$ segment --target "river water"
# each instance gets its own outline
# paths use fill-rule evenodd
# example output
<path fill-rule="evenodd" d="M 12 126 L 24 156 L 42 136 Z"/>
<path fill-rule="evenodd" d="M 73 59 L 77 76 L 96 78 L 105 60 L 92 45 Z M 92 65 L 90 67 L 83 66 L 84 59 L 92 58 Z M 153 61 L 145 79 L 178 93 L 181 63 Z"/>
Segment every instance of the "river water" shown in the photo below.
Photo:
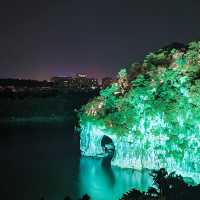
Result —
<path fill-rule="evenodd" d="M 85 157 L 80 157 L 79 152 L 79 137 L 73 133 L 72 125 L 67 124 L 63 125 L 23 125 L 17 124 L 19 125 L 1 125 L 0 130 L 1 137 L 0 144 L 0 155 L 1 167 L 0 171 L 1 183 L 1 191 L 3 188 L 3 191 L 0 195 L 4 196 L 4 200 L 8 199 L 21 200 L 39 200 L 41 196 L 45 196 L 46 200 L 63 200 L 65 196 L 70 195 L 74 200 L 86 193 L 90 195 L 92 200 L 117 200 L 125 192 L 133 188 L 145 190 L 150 186 L 152 181 L 147 172 L 141 172 L 131 169 L 123 169 L 116 167 L 107 168 L 101 164 L 103 160 Z"/>

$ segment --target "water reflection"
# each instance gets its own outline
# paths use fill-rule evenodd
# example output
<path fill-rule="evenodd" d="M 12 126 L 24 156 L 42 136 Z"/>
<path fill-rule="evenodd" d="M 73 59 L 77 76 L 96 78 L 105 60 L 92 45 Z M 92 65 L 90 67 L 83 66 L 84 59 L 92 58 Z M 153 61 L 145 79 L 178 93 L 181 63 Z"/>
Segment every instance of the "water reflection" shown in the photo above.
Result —
<path fill-rule="evenodd" d="M 114 173 L 111 166 L 111 162 L 110 159 L 103 159 L 101 165 L 101 169 L 103 173 L 107 180 L 107 182 L 110 188 L 113 188 L 115 183 L 115 178 Z"/>
<path fill-rule="evenodd" d="M 4 139 L 0 141 L 0 155 L 1 167 L 0 174 L 3 190 L 3 196 L 7 196 L 7 199 L 14 199 L 19 200 L 23 199 L 34 200 L 40 199 L 43 194 L 47 200 L 61 200 L 68 195 L 74 199 L 76 199 L 86 193 L 87 193 L 93 198 L 90 200 L 117 200 L 125 192 L 132 188 L 145 189 L 152 184 L 147 172 L 140 172 L 129 169 L 121 169 L 116 167 L 110 166 L 110 163 L 105 160 L 91 158 L 89 157 L 79 157 L 79 141 L 74 133 L 66 132 L 67 127 L 25 127 L 13 127 L 13 129 L 5 130 L 1 130 L 0 132 L 7 132 L 8 136 Z"/>
<path fill-rule="evenodd" d="M 149 176 L 147 171 L 142 173 L 138 171 L 130 169 L 123 169 L 116 167 L 111 167 L 107 166 L 99 159 L 90 158 L 86 157 L 82 157 L 80 161 L 80 181 L 79 186 L 80 190 L 80 194 L 88 193 L 93 199 L 98 200 L 112 200 L 119 199 L 123 193 L 134 187 L 141 190 L 147 190 L 148 187 L 151 186 L 152 180 Z"/>

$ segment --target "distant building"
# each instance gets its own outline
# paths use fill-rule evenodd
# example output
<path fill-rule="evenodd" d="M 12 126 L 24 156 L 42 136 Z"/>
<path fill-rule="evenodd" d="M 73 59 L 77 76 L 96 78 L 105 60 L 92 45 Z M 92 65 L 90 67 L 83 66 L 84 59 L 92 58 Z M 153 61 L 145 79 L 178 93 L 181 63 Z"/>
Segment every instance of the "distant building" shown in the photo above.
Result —
<path fill-rule="evenodd" d="M 70 77 L 66 77 L 62 76 L 64 77 L 58 76 L 54 76 L 56 77 L 53 77 L 50 79 L 52 83 L 53 81 L 54 86 L 60 87 L 64 87 L 65 85 L 65 83 L 69 82 L 74 78 Z"/>
<path fill-rule="evenodd" d="M 87 78 L 87 74 L 85 74 L 78 73 L 77 72 L 76 77 L 84 78 Z"/>
<path fill-rule="evenodd" d="M 85 74 L 79 74 L 81 73 L 77 74 L 73 77 L 52 77 L 51 80 L 54 84 L 55 86 L 59 87 L 63 87 L 67 89 L 74 90 L 88 90 L 97 89 L 99 87 L 98 82 L 98 80 L 93 78 L 87 78 L 89 77 Z"/>
<path fill-rule="evenodd" d="M 99 84 L 98 86 L 98 80 L 93 78 L 88 78 L 87 75 L 79 74 L 78 73 L 74 79 L 74 87 L 78 89 L 94 89 L 98 88 Z"/>
<path fill-rule="evenodd" d="M 109 77 L 104 77 L 102 80 L 101 88 L 102 86 L 102 88 L 106 88 L 108 86 L 114 81 L 113 78 Z"/>
<path fill-rule="evenodd" d="M 54 76 L 56 77 L 53 77 L 49 80 L 54 83 L 57 82 L 63 82 L 67 80 L 72 79 L 72 77 L 58 76 Z"/>
<path fill-rule="evenodd" d="M 46 91 L 50 91 L 53 89 L 52 86 L 52 82 L 42 81 L 35 80 L 21 79 L 13 79 L 9 78 L 11 79 L 0 79 L 0 92 L 9 92 L 7 91 L 14 93 L 34 92 Z"/>

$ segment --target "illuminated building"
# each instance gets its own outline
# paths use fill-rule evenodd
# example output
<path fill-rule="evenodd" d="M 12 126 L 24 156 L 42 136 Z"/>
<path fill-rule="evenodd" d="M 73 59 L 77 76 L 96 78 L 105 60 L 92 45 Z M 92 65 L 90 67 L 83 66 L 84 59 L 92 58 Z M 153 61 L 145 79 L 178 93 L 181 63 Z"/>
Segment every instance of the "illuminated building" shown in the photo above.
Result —
<path fill-rule="evenodd" d="M 53 82 L 55 86 L 60 87 L 64 87 L 64 83 L 66 82 L 70 82 L 73 78 L 71 77 L 59 76 L 55 76 L 57 77 L 53 77 L 49 80 L 51 80 L 51 82 Z"/>
<path fill-rule="evenodd" d="M 88 78 L 88 76 L 84 74 L 76 74 L 76 76 L 72 77 L 55 77 L 51 78 L 51 80 L 57 87 L 61 87 L 72 90 L 90 90 L 97 89 L 99 87 L 98 82 L 98 80 L 93 78 Z"/>

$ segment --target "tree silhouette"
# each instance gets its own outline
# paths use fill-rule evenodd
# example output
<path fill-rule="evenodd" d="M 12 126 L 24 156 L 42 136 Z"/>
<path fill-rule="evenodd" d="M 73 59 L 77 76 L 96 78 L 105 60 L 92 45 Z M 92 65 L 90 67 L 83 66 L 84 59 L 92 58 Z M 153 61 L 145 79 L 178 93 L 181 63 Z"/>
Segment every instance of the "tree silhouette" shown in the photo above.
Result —
<path fill-rule="evenodd" d="M 139 190 L 133 189 L 127 192 L 128 193 L 123 194 L 122 198 L 119 200 L 137 200 L 141 199 L 142 195 L 144 198 L 144 193 L 140 192 Z"/>
<path fill-rule="evenodd" d="M 119 200 L 189 200 L 199 200 L 200 198 L 200 185 L 194 186 L 190 186 L 186 183 L 184 181 L 183 177 L 179 175 L 176 175 L 175 172 L 169 173 L 163 168 L 159 169 L 161 170 L 153 170 L 150 174 L 153 178 L 153 185 L 156 187 L 150 187 L 147 192 L 141 192 L 135 189 L 133 189 L 123 194 L 122 198 Z"/>

